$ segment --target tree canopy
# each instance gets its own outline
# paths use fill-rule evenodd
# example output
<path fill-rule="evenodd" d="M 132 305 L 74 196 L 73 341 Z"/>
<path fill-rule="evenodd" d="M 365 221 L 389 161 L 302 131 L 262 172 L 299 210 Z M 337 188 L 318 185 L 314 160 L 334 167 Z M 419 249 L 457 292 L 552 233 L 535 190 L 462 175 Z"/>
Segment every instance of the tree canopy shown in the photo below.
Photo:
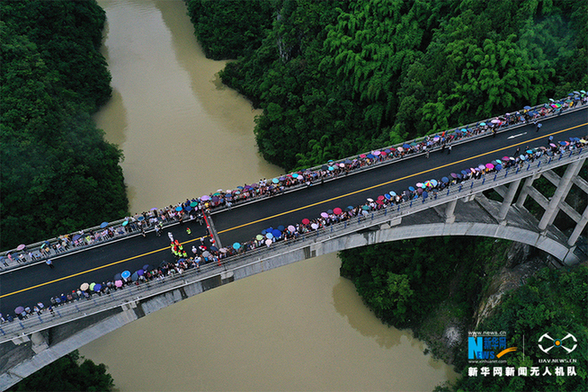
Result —
<path fill-rule="evenodd" d="M 123 156 L 118 148 L 104 140 L 102 131 L 97 129 L 90 115 L 111 96 L 110 77 L 104 57 L 99 52 L 106 13 L 93 1 L 56 1 L 28 0 L 1 2 L 0 7 L 2 18 L 0 22 L 1 87 L 2 99 L 0 103 L 1 179 L 0 228 L 2 232 L 0 247 L 4 249 L 14 247 L 21 243 L 31 243 L 124 216 L 129 209 L 120 162 Z"/>
<path fill-rule="evenodd" d="M 584 2 L 565 0 L 513 0 L 485 3 L 466 0 L 361 0 L 354 2 L 338 0 L 279 0 L 254 3 L 254 7 L 221 7 L 231 2 L 217 2 L 216 10 L 206 0 L 187 0 L 193 20 L 198 20 L 196 31 L 207 53 L 226 46 L 237 60 L 228 64 L 221 74 L 223 81 L 249 97 L 264 113 L 257 119 L 255 132 L 259 148 L 265 159 L 288 170 L 324 162 L 325 158 L 334 159 L 506 112 L 545 101 L 550 97 L 563 95 L 588 83 L 588 76 L 585 70 L 588 63 L 588 5 Z M 214 29 L 216 19 L 221 17 L 231 33 L 200 35 L 201 31 Z M 244 19 L 256 20 L 261 16 L 272 19 L 263 23 L 242 27 Z M 246 45 L 241 40 L 248 36 L 256 37 Z M 242 29 L 236 38 L 233 33 L 238 27 Z"/>
<path fill-rule="evenodd" d="M 98 392 L 111 391 L 114 386 L 113 378 L 107 373 L 105 364 L 96 364 L 91 360 L 80 358 L 78 351 L 76 350 L 71 353 L 46 366 L 23 380 L 8 390 L 9 392 L 30 391 L 53 391 L 57 392 L 68 391 L 77 391 Z"/>

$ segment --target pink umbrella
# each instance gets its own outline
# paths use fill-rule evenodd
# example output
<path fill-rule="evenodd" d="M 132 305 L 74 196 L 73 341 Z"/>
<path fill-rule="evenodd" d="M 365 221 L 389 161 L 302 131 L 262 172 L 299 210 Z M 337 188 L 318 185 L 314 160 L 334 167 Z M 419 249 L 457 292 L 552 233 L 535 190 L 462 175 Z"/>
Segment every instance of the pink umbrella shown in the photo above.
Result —
<path fill-rule="evenodd" d="M 326 212 L 322 212 L 320 215 L 322 216 L 320 217 L 327 218 L 328 218 L 328 214 Z"/>
<path fill-rule="evenodd" d="M 342 209 L 338 207 L 336 208 L 334 208 L 333 211 L 334 214 L 338 215 L 342 213 Z"/>
<path fill-rule="evenodd" d="M 383 197 L 385 196 L 381 195 L 377 197 L 378 198 L 376 199 L 381 201 L 385 198 Z"/>
<path fill-rule="evenodd" d="M 486 163 L 486 168 L 492 170 L 490 169 L 494 169 L 494 165 L 490 163 L 488 163 L 487 165 Z"/>
<path fill-rule="evenodd" d="M 292 233 L 296 231 L 295 227 L 293 225 L 289 225 L 287 229 L 288 229 L 288 231 L 292 232 Z"/>
<path fill-rule="evenodd" d="M 23 250 L 26 246 L 25 244 L 20 244 L 16 249 L 19 251 Z"/>

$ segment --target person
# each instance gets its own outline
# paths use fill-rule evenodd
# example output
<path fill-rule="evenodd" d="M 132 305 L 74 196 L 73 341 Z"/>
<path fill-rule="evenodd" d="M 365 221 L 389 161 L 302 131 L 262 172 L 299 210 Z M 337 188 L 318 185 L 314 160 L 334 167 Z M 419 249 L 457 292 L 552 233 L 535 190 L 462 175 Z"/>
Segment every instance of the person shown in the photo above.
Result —
<path fill-rule="evenodd" d="M 190 235 L 191 235 L 191 230 L 188 226 L 186 229 L 187 234 Z"/>
<path fill-rule="evenodd" d="M 52 270 L 54 267 L 53 263 L 51 259 L 47 259 L 46 263 Z"/>
<path fill-rule="evenodd" d="M 428 149 L 426 152 L 426 158 L 428 159 L 430 155 L 430 151 Z"/>
<path fill-rule="evenodd" d="M 174 238 L 172 233 L 170 232 L 167 233 L 169 238 L 172 243 L 174 242 Z"/>
<path fill-rule="evenodd" d="M 536 126 L 536 132 L 540 132 L 539 131 L 542 126 L 542 125 L 541 123 L 537 123 Z"/>
<path fill-rule="evenodd" d="M 448 156 L 450 154 L 452 149 L 452 145 L 450 143 L 448 146 Z"/>

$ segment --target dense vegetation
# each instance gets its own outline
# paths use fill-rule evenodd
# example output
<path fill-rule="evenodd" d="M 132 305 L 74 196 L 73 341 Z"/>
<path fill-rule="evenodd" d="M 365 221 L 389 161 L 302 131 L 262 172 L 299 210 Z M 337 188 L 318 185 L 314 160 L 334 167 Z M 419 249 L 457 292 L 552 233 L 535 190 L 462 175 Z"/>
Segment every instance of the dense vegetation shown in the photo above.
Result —
<path fill-rule="evenodd" d="M 89 391 L 87 392 L 110 391 L 113 389 L 114 385 L 111 375 L 106 372 L 106 366 L 103 364 L 96 365 L 93 361 L 87 359 L 81 360 L 78 351 L 76 350 L 71 353 L 50 364 L 26 378 L 8 390 L 12 392 L 25 391 Z"/>
<path fill-rule="evenodd" d="M 200 40 L 212 56 L 242 56 L 228 65 L 222 73 L 223 81 L 248 96 L 264 113 L 258 118 L 255 131 L 260 150 L 266 159 L 287 169 L 306 166 L 446 128 L 474 121 L 544 101 L 553 96 L 561 96 L 588 83 L 586 68 L 588 60 L 588 3 L 569 0 L 535 0 L 488 2 L 464 0 L 363 0 L 351 2 L 340 0 L 284 0 L 252 2 L 256 6 L 232 8 L 233 1 L 186 0 Z M 265 29 L 266 23 L 245 23 L 270 14 L 264 3 L 272 6 L 272 29 Z M 222 17 L 223 35 L 215 28 Z M 242 37 L 256 37 L 244 44 Z"/>
<path fill-rule="evenodd" d="M 489 261 L 495 253 L 504 253 L 505 243 L 486 238 L 458 237 L 442 237 L 400 241 L 349 250 L 340 253 L 341 264 L 341 275 L 353 281 L 359 294 L 379 318 L 388 323 L 400 327 L 416 327 L 448 298 L 460 306 L 460 316 L 472 316 L 478 304 L 481 294 L 489 280 L 487 276 L 503 264 L 504 260 L 500 258 L 492 263 Z"/>
<path fill-rule="evenodd" d="M 1 179 L 0 229 L 2 233 L 0 247 L 4 249 L 14 247 L 20 243 L 30 243 L 124 216 L 129 208 L 121 169 L 118 164 L 123 153 L 115 146 L 104 141 L 103 132 L 97 129 L 90 115 L 111 96 L 110 77 L 105 60 L 99 52 L 105 20 L 105 13 L 94 0 L 80 1 L 58 0 L 0 1 L 1 92 L 2 98 L 0 105 Z"/>

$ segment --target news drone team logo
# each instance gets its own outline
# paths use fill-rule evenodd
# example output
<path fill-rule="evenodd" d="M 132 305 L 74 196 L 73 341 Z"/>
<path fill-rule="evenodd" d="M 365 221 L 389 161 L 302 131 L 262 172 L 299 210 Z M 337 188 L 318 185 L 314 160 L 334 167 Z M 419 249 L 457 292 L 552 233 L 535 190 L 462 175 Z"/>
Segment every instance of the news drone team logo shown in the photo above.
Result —
<path fill-rule="evenodd" d="M 517 347 L 511 347 L 507 348 L 507 340 L 506 333 L 491 332 L 479 333 L 475 333 L 471 336 L 468 337 L 468 360 L 473 361 L 481 362 L 498 360 L 506 354 L 517 351 Z"/>
<path fill-rule="evenodd" d="M 561 352 L 560 348 L 564 350 L 569 354 L 575 350 L 577 346 L 577 340 L 575 336 L 569 333 L 561 339 L 557 338 L 555 339 L 551 337 L 548 333 L 544 333 L 538 341 L 538 346 L 540 350 L 547 354 L 552 354 Z M 550 351 L 555 348 L 557 350 Z"/>

